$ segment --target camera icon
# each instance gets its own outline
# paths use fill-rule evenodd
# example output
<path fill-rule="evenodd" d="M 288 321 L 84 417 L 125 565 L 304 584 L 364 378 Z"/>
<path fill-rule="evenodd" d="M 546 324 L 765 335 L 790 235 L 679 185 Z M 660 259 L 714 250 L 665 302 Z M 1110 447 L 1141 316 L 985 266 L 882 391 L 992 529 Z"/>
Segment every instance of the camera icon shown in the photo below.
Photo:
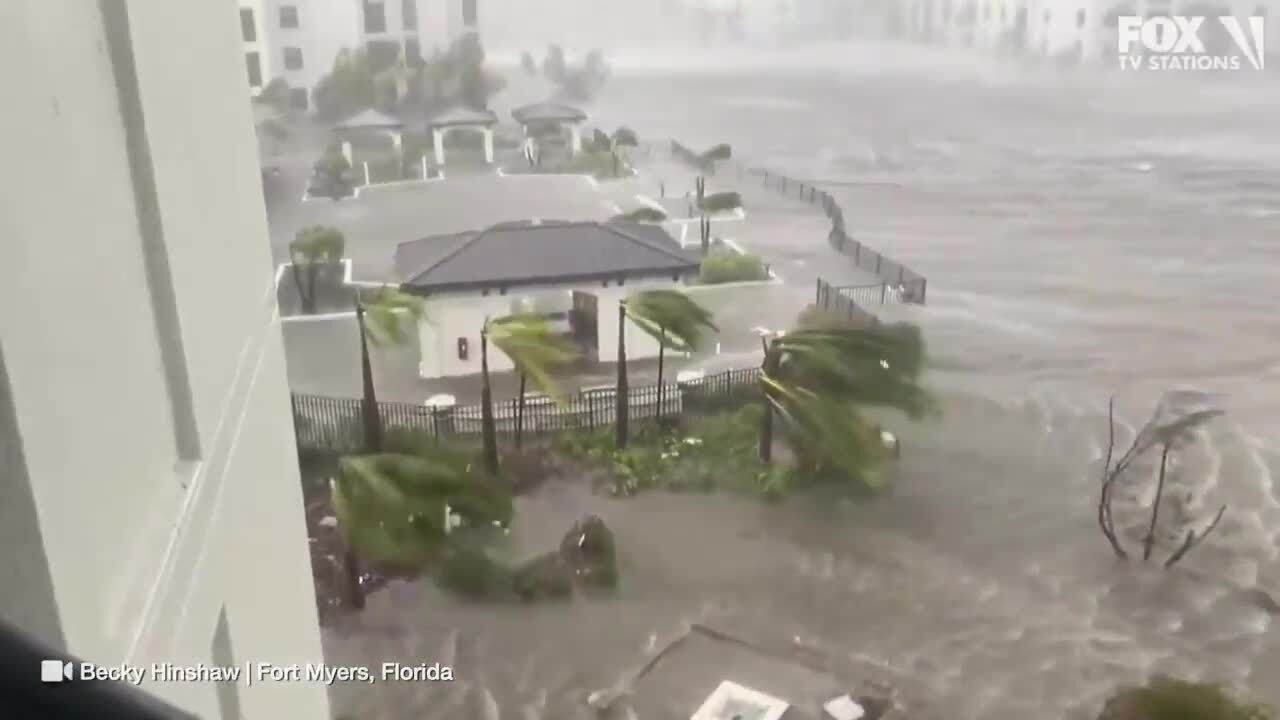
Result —
<path fill-rule="evenodd" d="M 41 681 L 47 683 L 60 682 L 73 679 L 74 670 L 73 663 L 59 660 L 44 660 L 41 664 Z"/>

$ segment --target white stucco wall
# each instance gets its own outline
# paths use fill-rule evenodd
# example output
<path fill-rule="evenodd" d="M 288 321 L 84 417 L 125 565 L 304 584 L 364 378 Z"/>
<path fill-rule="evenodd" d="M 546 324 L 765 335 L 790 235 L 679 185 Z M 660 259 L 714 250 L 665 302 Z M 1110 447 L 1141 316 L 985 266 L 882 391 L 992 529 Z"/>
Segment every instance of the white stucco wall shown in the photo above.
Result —
<path fill-rule="evenodd" d="M 0 195 L 0 338 L 66 649 L 98 663 L 210 662 L 217 615 L 226 608 L 236 661 L 315 662 L 322 658 L 269 254 L 238 14 L 221 3 L 127 3 L 136 84 L 122 75 L 97 5 L 77 0 L 10 0 L 0 5 L 0 63 L 12 69 L 8 102 L 22 113 L 0 113 L 0 149 L 24 169 L 25 178 Z M 246 717 L 329 718 L 323 686 L 269 683 L 238 687 Z M 210 719 L 220 717 L 212 684 L 143 687 Z M 190 392 L 173 392 L 165 377 L 178 367 L 186 372 Z M 198 449 L 181 451 L 173 428 L 187 424 Z M 155 290 L 155 267 L 166 266 L 173 293 Z M 134 171 L 148 164 L 154 175 L 155 198 L 145 201 L 152 184 Z M 141 154 L 126 141 L 145 122 Z"/>
<path fill-rule="evenodd" d="M 574 289 L 597 295 L 599 355 L 600 362 L 610 362 L 616 358 L 618 329 L 617 306 L 627 295 L 644 289 L 661 288 L 680 288 L 683 284 L 670 280 L 632 280 L 620 286 L 612 283 L 607 287 L 584 285 L 544 286 L 529 290 L 513 289 L 505 296 L 493 291 L 487 296 L 478 291 L 443 294 L 429 298 L 424 305 L 426 317 L 420 324 L 419 335 L 421 357 L 420 376 L 425 379 L 471 375 L 480 372 L 480 333 L 486 318 L 497 318 L 517 311 L 519 301 L 525 297 L 542 308 L 562 304 L 569 309 L 569 293 Z M 657 357 L 658 343 L 632 322 L 627 323 L 626 338 L 628 359 L 639 359 Z M 512 370 L 511 362 L 499 351 L 491 348 L 489 363 L 491 373 Z M 467 360 L 459 358 L 457 342 L 465 338 L 468 348 Z"/>

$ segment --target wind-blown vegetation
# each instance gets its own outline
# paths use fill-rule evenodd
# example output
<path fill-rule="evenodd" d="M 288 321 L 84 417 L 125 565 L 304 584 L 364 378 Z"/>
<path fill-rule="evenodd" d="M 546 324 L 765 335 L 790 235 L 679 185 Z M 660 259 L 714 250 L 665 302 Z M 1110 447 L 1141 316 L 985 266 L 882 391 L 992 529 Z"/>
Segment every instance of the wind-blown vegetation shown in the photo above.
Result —
<path fill-rule="evenodd" d="M 698 281 L 702 284 L 719 284 L 735 282 L 758 281 L 770 279 L 768 269 L 759 256 L 738 252 L 726 247 L 715 247 L 702 259 Z"/>
<path fill-rule="evenodd" d="M 764 340 L 765 353 L 760 383 L 764 404 L 758 450 L 762 463 L 772 463 L 777 429 L 790 449 L 796 470 L 806 478 L 844 478 L 874 491 L 883 485 L 880 465 L 887 452 L 877 426 L 865 418 L 860 409 L 872 405 L 900 410 L 911 419 L 920 420 L 935 411 L 934 399 L 919 383 L 926 353 L 919 327 L 903 323 L 860 328 L 803 328 Z"/>
<path fill-rule="evenodd" d="M 611 218 L 611 221 L 653 223 L 658 223 L 665 222 L 668 218 L 667 214 L 663 211 L 657 208 L 646 206 L 642 206 L 631 211 L 618 214 Z"/>
<path fill-rule="evenodd" d="M 292 274 L 301 305 L 303 314 L 314 314 L 317 310 L 317 286 L 320 274 L 327 270 L 332 270 L 343 258 L 345 251 L 345 237 L 338 229 L 327 226 L 312 226 L 299 231 L 289 246 Z"/>
<path fill-rule="evenodd" d="M 490 341 L 511 360 L 519 377 L 515 439 L 516 448 L 521 447 L 527 381 L 532 379 L 535 387 L 554 399 L 559 397 L 559 390 L 550 374 L 554 368 L 569 363 L 577 357 L 576 349 L 566 339 L 551 332 L 545 318 L 534 313 L 522 313 L 502 317 L 487 321 L 481 333 L 482 415 L 483 454 L 488 471 L 495 476 L 499 470 L 499 460 L 496 440 L 496 427 L 488 362 L 488 346 Z"/>
<path fill-rule="evenodd" d="M 1240 699 L 1221 685 L 1210 683 L 1187 682 L 1166 677 L 1155 677 L 1146 686 L 1123 689 L 1108 701 L 1099 720 L 1273 720 L 1276 716 L 1273 708 Z"/>
<path fill-rule="evenodd" d="M 548 49 L 542 65 L 542 72 L 544 77 L 558 86 L 560 95 L 569 100 L 576 101 L 587 101 L 592 99 L 607 80 L 610 74 L 610 70 L 600 50 L 593 50 L 586 54 L 580 67 L 574 67 L 569 64 L 564 49 L 557 45 L 550 45 Z"/>
<path fill-rule="evenodd" d="M 678 352 L 690 352 L 697 348 L 706 330 L 718 330 L 709 311 L 684 294 L 674 290 L 650 290 L 633 294 L 619 304 L 619 314 L 615 443 L 618 449 L 626 448 L 628 431 L 628 387 L 625 333 L 628 318 L 659 343 L 658 370 L 658 409 L 663 407 L 663 377 L 665 353 L 668 348 Z"/>

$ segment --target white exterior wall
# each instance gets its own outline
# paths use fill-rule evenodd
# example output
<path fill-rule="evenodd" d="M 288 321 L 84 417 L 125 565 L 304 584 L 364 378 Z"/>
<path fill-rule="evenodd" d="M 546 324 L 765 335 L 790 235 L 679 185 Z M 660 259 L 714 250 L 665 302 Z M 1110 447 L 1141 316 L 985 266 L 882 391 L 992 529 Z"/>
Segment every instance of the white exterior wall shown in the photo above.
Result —
<path fill-rule="evenodd" d="M 486 318 L 495 318 L 514 313 L 521 298 L 528 298 L 541 308 L 562 303 L 565 310 L 571 306 L 569 293 L 575 289 L 597 296 L 599 356 L 600 362 L 610 362 L 617 357 L 617 306 L 627 295 L 645 289 L 682 287 L 682 283 L 670 280 L 628 280 L 623 286 L 559 285 L 526 290 L 514 289 L 506 295 L 499 295 L 495 291 L 486 296 L 479 291 L 444 294 L 429 298 L 424 305 L 426 318 L 420 323 L 419 338 L 421 355 L 419 371 L 423 379 L 472 375 L 480 372 L 480 333 Z M 656 358 L 659 344 L 633 323 L 628 322 L 626 340 L 628 359 Z M 489 356 L 490 372 L 505 372 L 513 369 L 510 359 L 492 347 Z M 459 339 L 465 339 L 468 347 L 467 360 L 460 359 L 457 351 Z"/>
<path fill-rule="evenodd" d="M 88 660 L 104 664 L 211 663 L 215 623 L 225 608 L 236 662 L 318 662 L 322 657 L 261 192 L 238 16 L 221 3 L 122 2 L 104 19 L 98 5 L 76 0 L 7 0 L 0 8 L 0 67 L 7 68 L 8 101 L 22 113 L 0 113 L 0 146 L 25 172 L 0 198 L 0 348 L 38 531 L 25 541 L 46 557 L 59 631 L 41 637 Z M 245 717 L 329 718 L 327 697 L 321 685 L 264 683 L 237 687 Z M 211 720 L 220 717 L 213 684 L 161 685 L 147 683 L 144 688 Z M 128 25 L 133 63 L 122 62 L 106 23 Z M 5 589 L 0 614 L 31 617 L 20 590 Z M 198 447 L 181 448 L 175 428 L 185 428 Z M 172 281 L 170 293 L 154 282 L 165 275 Z M 165 379 L 185 374 L 186 389 Z M 0 505 L 0 515 L 21 510 Z"/>
<path fill-rule="evenodd" d="M 331 69 L 339 51 L 358 49 L 370 41 L 393 41 L 403 47 L 408 39 L 418 39 L 423 57 L 429 57 L 435 48 L 447 46 L 450 36 L 446 29 L 445 12 L 460 0 L 413 0 L 418 10 L 417 26 L 406 29 L 402 0 L 384 0 L 387 32 L 374 34 L 364 33 L 363 0 L 240 0 L 241 7 L 254 6 L 259 33 L 257 43 L 245 43 L 245 49 L 259 50 L 263 55 L 264 85 L 277 77 L 283 77 L 291 88 L 307 88 L 310 92 Z M 284 50 L 289 47 L 299 48 L 304 56 L 301 70 L 286 70 L 284 63 Z M 286 29 L 280 26 L 280 7 L 292 6 L 297 9 L 299 23 L 297 28 Z"/>

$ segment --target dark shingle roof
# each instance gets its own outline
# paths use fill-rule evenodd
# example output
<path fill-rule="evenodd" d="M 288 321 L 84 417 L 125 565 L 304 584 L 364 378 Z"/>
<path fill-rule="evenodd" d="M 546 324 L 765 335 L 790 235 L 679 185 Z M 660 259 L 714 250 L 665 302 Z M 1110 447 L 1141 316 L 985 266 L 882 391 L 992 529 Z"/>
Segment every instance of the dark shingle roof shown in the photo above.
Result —
<path fill-rule="evenodd" d="M 490 126 L 498 123 L 498 117 L 490 110 L 475 110 L 463 107 L 457 107 L 433 116 L 427 125 L 431 128 L 440 128 L 464 126 Z"/>
<path fill-rule="evenodd" d="M 542 122 L 580 122 L 586 119 L 586 114 L 578 108 L 562 104 L 549 102 L 539 102 L 516 108 L 512 111 L 512 117 L 519 123 L 523 125 Z"/>
<path fill-rule="evenodd" d="M 661 226 L 627 222 L 523 221 L 496 225 L 485 230 L 431 237 L 399 244 L 395 256 L 395 273 L 407 290 L 433 291 L 482 287 L 532 285 L 629 277 L 688 274 L 698 271 L 699 260 L 685 252 Z"/>

